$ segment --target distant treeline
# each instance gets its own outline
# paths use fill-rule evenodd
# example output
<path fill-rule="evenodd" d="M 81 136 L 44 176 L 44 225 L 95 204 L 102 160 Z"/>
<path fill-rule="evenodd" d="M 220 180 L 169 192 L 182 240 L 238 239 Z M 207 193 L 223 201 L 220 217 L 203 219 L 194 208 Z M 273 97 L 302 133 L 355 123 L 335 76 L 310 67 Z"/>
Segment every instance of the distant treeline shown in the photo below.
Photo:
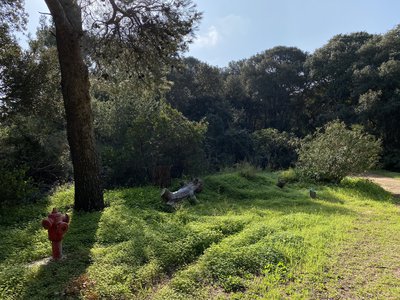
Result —
<path fill-rule="evenodd" d="M 324 46 L 309 54 L 297 48 L 279 46 L 255 55 L 248 59 L 230 63 L 227 68 L 219 69 L 208 65 L 193 58 L 184 59 L 184 67 L 171 73 L 168 78 L 174 83 L 166 98 L 169 103 L 191 120 L 208 120 L 208 130 L 206 134 L 207 159 L 214 165 L 223 165 L 245 160 L 253 161 L 258 155 L 258 140 L 263 129 L 270 128 L 270 137 L 277 139 L 274 135 L 278 132 L 288 132 L 282 137 L 292 141 L 294 137 L 303 138 L 328 122 L 338 119 L 348 124 L 361 124 L 370 133 L 382 139 L 384 148 L 382 164 L 386 168 L 400 171 L 400 25 L 383 35 L 375 35 L 362 32 L 335 36 Z M 267 161 L 265 155 L 257 162 L 273 167 L 287 167 L 295 157 L 282 151 L 280 161 Z"/>

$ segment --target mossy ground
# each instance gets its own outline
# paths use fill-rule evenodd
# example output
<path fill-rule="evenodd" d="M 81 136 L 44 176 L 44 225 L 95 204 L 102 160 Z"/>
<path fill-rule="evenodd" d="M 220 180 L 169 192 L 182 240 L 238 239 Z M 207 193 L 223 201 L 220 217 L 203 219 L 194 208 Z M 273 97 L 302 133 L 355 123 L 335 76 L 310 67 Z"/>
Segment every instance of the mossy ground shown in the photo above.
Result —
<path fill-rule="evenodd" d="M 107 208 L 103 212 L 79 213 L 72 212 L 73 188 L 62 187 L 51 196 L 35 204 L 11 208 L 2 208 L 0 226 L 0 299 L 56 299 L 60 298 L 107 299 L 289 299 L 332 298 L 373 298 L 398 299 L 400 295 L 400 236 L 400 210 L 390 195 L 374 184 L 361 179 L 345 179 L 340 185 L 319 186 L 291 183 L 281 189 L 275 185 L 279 175 L 275 173 L 231 172 L 206 177 L 204 191 L 198 195 L 199 203 L 195 205 L 185 202 L 174 212 L 168 212 L 160 201 L 159 189 L 152 187 L 113 190 L 106 193 Z M 70 228 L 63 242 L 65 259 L 39 266 L 31 263 L 48 256 L 51 251 L 46 232 L 39 223 L 53 207 L 71 214 Z M 312 200 L 307 193 L 312 186 L 317 192 L 318 198 Z"/>

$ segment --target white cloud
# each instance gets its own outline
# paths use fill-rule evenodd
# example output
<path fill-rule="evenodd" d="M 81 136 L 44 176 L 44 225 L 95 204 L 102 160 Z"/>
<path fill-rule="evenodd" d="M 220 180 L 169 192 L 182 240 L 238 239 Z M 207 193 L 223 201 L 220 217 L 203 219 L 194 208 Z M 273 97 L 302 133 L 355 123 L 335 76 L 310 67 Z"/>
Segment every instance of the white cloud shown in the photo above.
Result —
<path fill-rule="evenodd" d="M 215 48 L 219 44 L 225 41 L 226 42 L 232 39 L 237 39 L 241 36 L 245 35 L 248 30 L 249 26 L 248 20 L 240 16 L 234 15 L 228 15 L 223 17 L 216 20 L 215 24 L 209 27 L 206 32 L 203 33 L 201 32 L 194 41 L 192 48 Z"/>
<path fill-rule="evenodd" d="M 208 28 L 208 32 L 206 34 L 202 35 L 200 35 L 195 39 L 194 44 L 195 47 L 203 48 L 206 47 L 212 47 L 216 46 L 219 40 L 219 34 L 216 27 L 214 26 L 212 26 Z"/>

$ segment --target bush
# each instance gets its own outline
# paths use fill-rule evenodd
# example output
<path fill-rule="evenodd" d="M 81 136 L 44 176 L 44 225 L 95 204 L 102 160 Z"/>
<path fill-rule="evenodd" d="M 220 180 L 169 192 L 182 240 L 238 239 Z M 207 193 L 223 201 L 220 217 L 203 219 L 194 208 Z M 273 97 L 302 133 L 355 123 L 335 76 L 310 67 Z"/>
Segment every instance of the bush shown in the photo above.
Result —
<path fill-rule="evenodd" d="M 38 191 L 32 184 L 31 179 L 26 176 L 26 169 L 17 169 L 11 170 L 4 167 L 0 167 L 0 204 L 15 204 L 20 203 L 33 197 Z"/>
<path fill-rule="evenodd" d="M 240 176 L 241 176 L 249 180 L 251 180 L 257 177 L 257 174 L 260 170 L 256 168 L 256 167 L 245 161 L 243 161 L 241 162 L 236 164 L 235 166 L 236 168 L 239 172 Z"/>
<path fill-rule="evenodd" d="M 288 168 L 290 169 L 280 172 L 278 179 L 287 183 L 294 182 L 298 181 L 298 175 L 295 169 L 291 168 Z"/>
<path fill-rule="evenodd" d="M 30 177 L 40 189 L 49 189 L 53 184 L 66 182 L 71 179 L 73 171 L 69 153 L 69 148 L 67 143 L 66 134 L 62 126 L 46 121 L 35 115 L 25 116 L 21 114 L 15 114 L 0 125 L 0 168 L 5 168 L 9 170 L 20 169 L 26 169 L 26 175 Z"/>
<path fill-rule="evenodd" d="M 364 132 L 362 126 L 354 126 L 349 130 L 343 122 L 335 121 L 328 123 L 323 129 L 318 129 L 311 137 L 307 137 L 303 142 L 299 151 L 298 171 L 301 177 L 317 181 L 338 182 L 348 175 L 355 173 L 360 173 L 374 167 L 379 162 L 379 154 L 381 150 L 381 141 L 377 139 L 373 136 Z"/>
<path fill-rule="evenodd" d="M 203 122 L 193 122 L 187 119 L 179 112 L 162 101 L 158 102 L 151 98 L 147 99 L 124 99 L 106 102 L 94 101 L 95 121 L 96 134 L 102 160 L 104 181 L 107 187 L 144 184 L 152 179 L 153 172 L 157 166 L 170 166 L 172 177 L 179 177 L 183 174 L 197 174 L 202 171 L 204 164 L 204 157 L 202 147 L 207 124 Z"/>

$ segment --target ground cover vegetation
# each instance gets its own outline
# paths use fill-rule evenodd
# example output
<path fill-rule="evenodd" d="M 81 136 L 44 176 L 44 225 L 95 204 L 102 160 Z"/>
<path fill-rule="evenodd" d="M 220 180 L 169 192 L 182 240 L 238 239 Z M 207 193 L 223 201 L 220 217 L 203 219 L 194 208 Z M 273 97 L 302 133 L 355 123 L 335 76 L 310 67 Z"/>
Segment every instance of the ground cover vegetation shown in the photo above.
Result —
<path fill-rule="evenodd" d="M 250 177 L 248 168 L 205 177 L 205 191 L 198 195 L 199 204 L 193 205 L 185 201 L 174 213 L 164 211 L 157 187 L 145 187 L 114 189 L 105 193 L 107 207 L 101 212 L 84 213 L 73 211 L 73 186 L 58 188 L 52 196 L 43 199 L 37 203 L 18 207 L 1 213 L 0 278 L 0 295 L 2 299 L 44 299 L 48 298 L 123 299 L 230 299 L 279 298 L 302 299 L 345 296 L 395 299 L 399 294 L 397 254 L 399 249 L 396 232 L 400 228 L 399 211 L 391 195 L 375 185 L 363 179 L 347 178 L 337 185 L 313 185 L 319 196 L 315 199 L 309 197 L 309 184 L 290 183 L 282 189 L 275 185 L 279 174 L 254 171 Z M 50 247 L 45 229 L 41 228 L 40 221 L 54 205 L 71 214 L 71 225 L 64 241 L 65 259 L 57 263 L 51 262 L 45 265 L 33 263 L 49 255 Z M 360 268 L 367 268 L 369 276 L 358 274 Z"/>

